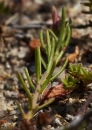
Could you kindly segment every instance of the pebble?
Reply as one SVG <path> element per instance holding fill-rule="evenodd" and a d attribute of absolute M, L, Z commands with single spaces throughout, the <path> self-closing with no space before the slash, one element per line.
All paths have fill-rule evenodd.
<path fill-rule="evenodd" d="M 43 1 L 41 0 L 35 0 L 33 1 L 37 4 L 42 4 Z"/>
<path fill-rule="evenodd" d="M 51 127 L 50 130 L 55 130 L 54 127 Z"/>
<path fill-rule="evenodd" d="M 80 99 L 79 102 L 81 103 L 86 101 L 86 99 Z"/>
<path fill-rule="evenodd" d="M 71 121 L 74 119 L 74 116 L 70 115 L 71 114 L 66 114 L 66 118 L 65 116 L 66 120 Z"/>
<path fill-rule="evenodd" d="M 0 60 L 2 63 L 6 61 L 5 56 L 3 53 L 0 53 Z"/>
<path fill-rule="evenodd" d="M 8 63 L 10 62 L 6 62 L 6 68 L 9 69 L 11 68 L 10 64 Z"/>
<path fill-rule="evenodd" d="M 12 98 L 17 98 L 19 93 L 18 92 L 8 91 L 4 91 L 4 95 L 7 97 Z"/>
<path fill-rule="evenodd" d="M 59 118 L 55 118 L 55 119 L 54 123 L 60 126 L 62 126 L 61 121 L 60 122 Z"/>
<path fill-rule="evenodd" d="M 69 103 L 72 104 L 75 102 L 75 99 L 71 98 L 69 98 Z"/>
<path fill-rule="evenodd" d="M 4 123 L 1 127 L 1 130 L 5 130 L 9 129 L 9 130 L 13 128 L 14 124 L 15 123 L 6 122 L 8 123 Z"/>
<path fill-rule="evenodd" d="M 36 72 L 35 71 L 35 65 L 31 65 L 33 66 L 30 66 L 29 71 L 32 73 Z"/>
<path fill-rule="evenodd" d="M 60 83 L 56 82 L 53 82 L 51 86 L 53 87 L 58 85 Z"/>
<path fill-rule="evenodd" d="M 4 49 L 2 53 L 0 53 L 0 59 L 1 63 L 5 63 L 2 65 L 4 66 L 3 69 L 0 69 L 0 76 L 2 76 L 3 72 L 7 71 L 4 69 L 8 69 L 11 70 L 11 74 L 17 75 L 15 73 L 15 72 L 21 70 L 19 69 L 23 69 L 23 67 L 25 64 L 25 60 L 22 58 L 25 58 L 27 53 L 28 53 L 29 50 L 30 52 L 29 48 L 21 46 L 20 44 L 19 46 L 19 41 L 17 39 L 17 38 L 15 39 L 13 44 L 14 44 L 12 48 L 11 45 L 13 43 L 7 44 L 5 44 L 5 48 L 2 49 Z M 6 94 L 6 98 L 5 96 L 4 98 L 3 92 L 0 91 L 0 118 L 2 113 L 5 114 L 4 110 L 10 110 L 10 114 L 13 115 L 11 114 L 16 114 L 16 110 L 14 110 L 14 106 L 12 106 L 11 102 L 10 104 L 10 99 L 8 104 L 6 101 L 7 101 L 7 97 L 12 97 L 16 98 L 17 97 L 19 93 L 17 92 L 11 91 L 13 92 L 9 91 L 6 91 L 4 90 L 5 93 L 4 94 Z M 81 4 L 78 4 L 78 7 L 76 3 L 76 7 L 73 8 L 75 9 L 70 10 L 69 15 L 73 17 L 73 23 L 75 23 L 75 25 L 79 25 L 77 24 L 80 23 L 85 24 L 84 17 L 82 20 L 79 14 L 78 16 L 80 17 L 74 17 L 76 15 L 76 13 L 80 12 L 81 6 L 80 8 Z M 75 108 L 72 107 L 68 107 L 66 112 L 67 116 L 66 114 L 66 119 L 68 120 L 72 120 L 75 118 L 71 115 L 73 115 L 75 111 Z M 79 30 L 80 33 L 79 34 L 80 37 L 86 33 L 92 32 L 92 31 L 89 27 L 90 30 L 89 30 L 85 32 L 84 29 Z M 64 78 L 65 78 L 65 71 L 63 71 L 58 77 L 60 80 Z M 31 20 L 29 19 L 25 17 L 24 16 L 24 21 L 23 19 L 22 23 L 25 22 L 25 24 Z M 61 126 L 62 124 L 58 118 L 55 119 L 57 120 L 55 120 L 58 125 Z M 35 73 L 35 66 L 33 65 L 34 66 L 30 67 L 31 72 Z M 71 98 L 69 98 L 69 103 L 72 104 L 76 101 L 75 100 Z M 40 0 L 33 0 L 35 1 L 34 3 L 38 4 L 44 1 Z M 57 67 L 54 74 L 58 73 L 59 71 L 59 67 Z M 92 127 L 92 125 L 88 125 L 90 126 L 87 126 L 87 130 L 90 130 Z M 28 35 L 29 34 L 28 38 L 31 38 L 31 34 L 27 33 L 26 35 Z M 49 124 L 48 127 L 49 128 L 51 127 L 52 130 L 56 128 L 50 126 Z M 26 5 L 30 8 L 31 3 L 29 3 Z M 16 83 L 16 89 L 18 89 L 18 83 Z M 37 36 L 37 32 L 36 34 L 34 30 L 33 31 L 35 35 L 36 36 Z M 84 102 L 85 100 L 86 99 L 82 99 L 81 102 Z M 11 84 L 8 85 L 11 87 L 13 87 L 13 85 Z M 3 84 L 1 87 L 1 83 L 0 85 L 0 89 L 2 86 L 3 89 Z M 22 35 L 20 35 L 20 38 L 22 38 Z M 57 82 L 52 83 L 55 84 L 57 84 Z M 61 8 L 60 10 L 60 15 L 61 13 Z M 62 111 L 62 106 L 60 110 Z M 32 36 L 34 39 L 33 33 Z M 64 106 L 63 109 L 66 109 Z M 88 95 L 87 91 L 86 94 L 87 95 Z M 92 84 L 91 87 L 89 88 L 92 88 Z M 70 114 L 67 114 L 68 112 Z M 8 126 L 8 125 L 9 124 L 5 125 Z M 14 79 L 15 81 L 15 76 Z M 6 83 L 8 84 L 7 81 Z M 91 105 L 92 107 L 92 102 Z M 43 20 L 42 18 L 41 20 Z M 32 32 L 31 30 L 30 32 Z M 12 66 L 11 64 L 12 62 Z M 45 19 L 45 16 L 44 17 Z M 85 18 L 86 20 L 86 17 Z M 25 32 L 24 33 L 25 35 Z M 15 117 L 16 119 L 16 116 Z"/>
<path fill-rule="evenodd" d="M 0 111 L 5 110 L 7 110 L 7 105 L 5 104 L 7 104 L 5 100 L 5 98 L 2 91 L 1 93 L 0 91 Z"/>
<path fill-rule="evenodd" d="M 13 48 L 12 50 L 11 48 L 10 55 L 15 56 L 19 55 L 18 54 L 18 48 Z"/>
<path fill-rule="evenodd" d="M 18 54 L 18 58 L 22 59 L 23 58 L 24 58 L 29 51 L 29 48 L 25 47 L 27 48 L 23 47 L 20 47 L 19 50 Z"/>
<path fill-rule="evenodd" d="M 18 114 L 17 115 L 21 112 L 18 110 L 19 111 L 13 110 L 11 110 L 10 113 L 10 115 L 14 115 Z M 16 117 L 17 116 L 15 116 L 15 117 Z"/>

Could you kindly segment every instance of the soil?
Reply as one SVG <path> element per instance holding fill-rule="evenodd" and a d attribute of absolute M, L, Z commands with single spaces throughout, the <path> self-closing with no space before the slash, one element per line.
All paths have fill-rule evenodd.
<path fill-rule="evenodd" d="M 65 54 L 64 57 L 70 57 L 69 62 L 74 64 L 78 63 L 82 63 L 85 68 L 91 70 L 92 68 L 92 14 L 87 12 L 89 12 L 89 8 L 83 5 L 81 0 L 76 0 L 40 0 L 0 0 L 0 6 L 5 9 L 0 10 L 0 118 L 1 130 L 10 129 L 17 129 L 22 130 L 20 126 L 26 130 L 34 130 L 61 129 L 63 126 L 68 124 L 73 121 L 76 116 L 81 109 L 84 103 L 85 103 L 92 91 L 92 83 L 85 89 L 80 88 L 62 96 L 56 99 L 56 101 L 47 107 L 37 112 L 33 120 L 32 118 L 31 124 L 22 119 L 20 112 L 16 103 L 17 99 L 26 112 L 27 111 L 28 99 L 17 77 L 17 73 L 19 72 L 23 73 L 24 68 L 27 67 L 32 78 L 35 80 L 35 63 L 34 50 L 30 44 L 33 39 L 39 39 L 39 33 L 41 29 L 45 30 L 49 28 L 51 29 L 53 24 L 52 19 L 52 6 L 55 6 L 60 17 L 61 15 L 62 6 L 65 6 L 66 10 L 67 19 L 71 18 L 72 22 L 72 34 L 70 42 Z M 92 130 L 92 119 L 89 117 L 86 123 L 82 124 L 80 130 Z M 68 65 L 60 76 L 59 76 L 57 80 L 51 83 L 50 87 L 60 84 L 60 79 L 64 78 L 66 73 L 68 69 Z M 85 111 L 92 109 L 92 105 L 91 101 L 92 99 L 92 95 L 90 101 Z M 57 73 L 62 61 L 61 61 L 54 72 Z M 78 55 L 76 53 L 76 45 L 79 50 Z M 4 8 L 1 4 L 2 1 L 4 2 Z M 27 127 L 25 128 L 24 124 L 27 124 Z M 44 51 L 43 54 L 44 56 Z M 25 81 L 26 83 L 26 78 Z"/>

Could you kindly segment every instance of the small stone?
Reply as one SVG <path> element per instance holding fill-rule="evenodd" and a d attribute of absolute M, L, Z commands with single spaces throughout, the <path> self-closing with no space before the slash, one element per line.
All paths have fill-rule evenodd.
<path fill-rule="evenodd" d="M 51 127 L 50 130 L 55 130 L 55 128 L 53 127 Z"/>
<path fill-rule="evenodd" d="M 29 52 L 29 48 L 21 47 L 20 46 L 18 54 L 18 58 L 20 58 L 20 59 L 25 57 L 28 52 Z"/>
<path fill-rule="evenodd" d="M 79 102 L 82 103 L 86 101 L 86 99 L 80 99 Z"/>
<path fill-rule="evenodd" d="M 43 1 L 41 0 L 34 0 L 36 4 L 42 4 Z"/>
<path fill-rule="evenodd" d="M 18 52 L 18 49 L 17 48 L 13 48 L 13 50 L 12 48 L 10 54 L 13 56 L 17 56 Z"/>
<path fill-rule="evenodd" d="M 14 123 L 7 122 L 5 123 L 1 126 L 1 129 L 4 130 L 8 128 L 8 129 L 12 129 L 14 125 L 12 124 Z"/>
<path fill-rule="evenodd" d="M 67 120 L 70 121 L 74 119 L 75 118 L 71 115 L 67 114 L 66 117 Z"/>
<path fill-rule="evenodd" d="M 10 64 L 8 63 L 10 62 L 6 62 L 6 68 L 9 69 L 11 68 Z"/>
<path fill-rule="evenodd" d="M 69 103 L 72 104 L 75 102 L 75 99 L 71 98 L 69 98 Z"/>
<path fill-rule="evenodd" d="M 18 97 L 19 92 L 18 94 L 18 92 L 6 91 L 5 90 L 4 95 L 7 97 L 15 98 Z"/>
<path fill-rule="evenodd" d="M 58 117 L 57 119 L 56 117 L 55 121 L 55 125 L 56 123 L 57 125 L 62 126 L 61 122 Z"/>

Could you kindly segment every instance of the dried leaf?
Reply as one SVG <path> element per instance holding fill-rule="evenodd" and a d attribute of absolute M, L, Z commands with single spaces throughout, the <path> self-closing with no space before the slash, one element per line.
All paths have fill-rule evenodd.
<path fill-rule="evenodd" d="M 78 56 L 79 54 L 79 47 L 77 45 L 75 48 L 75 52 L 71 54 L 70 53 L 67 57 L 70 63 L 73 63 Z"/>
<path fill-rule="evenodd" d="M 54 97 L 57 98 L 62 98 L 62 97 L 67 95 L 67 93 L 68 95 L 70 91 L 63 88 L 61 83 L 60 85 L 54 86 L 56 87 L 49 88 L 44 91 L 42 95 L 41 100 L 42 102 L 44 100 L 45 101 L 49 99 Z"/>

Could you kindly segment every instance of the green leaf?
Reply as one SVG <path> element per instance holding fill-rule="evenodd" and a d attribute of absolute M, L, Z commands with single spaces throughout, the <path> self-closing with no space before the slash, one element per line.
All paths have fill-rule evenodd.
<path fill-rule="evenodd" d="M 45 50 L 46 53 L 46 46 L 44 42 L 43 30 L 41 30 L 40 33 L 40 40 L 42 48 Z"/>
<path fill-rule="evenodd" d="M 52 76 L 52 74 L 55 68 L 54 59 L 54 55 L 55 45 L 55 41 L 53 37 L 52 41 L 53 39 L 52 44 L 51 52 L 50 57 L 50 58 L 47 69 L 44 79 L 42 85 L 40 92 L 41 94 L 43 91 L 46 87 L 50 81 L 50 80 Z"/>
<path fill-rule="evenodd" d="M 22 85 L 22 86 L 26 93 L 28 97 L 30 106 L 30 109 L 32 109 L 32 95 L 27 86 L 23 79 L 22 75 L 19 73 L 18 74 L 18 78 L 20 82 Z"/>
<path fill-rule="evenodd" d="M 40 47 L 37 47 L 35 50 L 35 62 L 36 72 L 36 76 L 37 84 L 39 82 L 41 74 L 41 58 Z"/>
<path fill-rule="evenodd" d="M 35 90 L 35 88 L 34 84 L 33 84 L 30 76 L 29 75 L 27 68 L 25 68 L 24 71 L 27 78 L 29 84 L 32 90 Z"/>
<path fill-rule="evenodd" d="M 49 30 L 49 32 L 55 40 L 57 43 L 58 39 L 58 38 L 53 31 L 49 29 L 48 32 Z"/>
<path fill-rule="evenodd" d="M 47 69 L 47 66 L 45 61 L 41 55 L 41 62 L 45 69 Z"/>
<path fill-rule="evenodd" d="M 48 61 L 49 63 L 50 58 L 51 46 L 51 44 L 49 32 L 47 29 L 46 33 L 47 45 L 47 51 Z"/>
<path fill-rule="evenodd" d="M 71 30 L 69 26 L 67 28 L 67 36 L 64 42 L 64 46 L 67 47 L 69 43 L 71 35 Z"/>
<path fill-rule="evenodd" d="M 63 86 L 64 88 L 69 90 L 74 89 L 78 86 L 77 85 L 76 82 L 77 84 L 77 79 L 76 79 L 72 76 L 70 75 L 68 75 L 64 78 L 66 79 L 60 80 L 63 82 Z"/>
<path fill-rule="evenodd" d="M 39 106 L 38 109 L 39 110 L 47 106 L 55 101 L 55 98 L 52 98 L 50 99 L 45 103 Z"/>
<path fill-rule="evenodd" d="M 60 69 L 58 73 L 51 78 L 50 81 L 52 81 L 60 75 L 65 68 L 68 62 L 68 59 L 66 59 L 63 65 Z"/>
<path fill-rule="evenodd" d="M 22 115 L 23 119 L 27 119 L 27 116 L 23 109 L 18 101 L 16 101 L 18 107 Z"/>
<path fill-rule="evenodd" d="M 65 25 L 66 21 L 65 23 L 66 17 L 66 12 L 64 7 L 62 7 L 62 16 L 61 20 L 62 18 L 62 23 L 61 23 L 59 36 L 57 44 L 56 53 L 58 53 L 60 48 L 61 47 L 64 40 L 65 34 L 65 27 L 66 23 Z"/>

